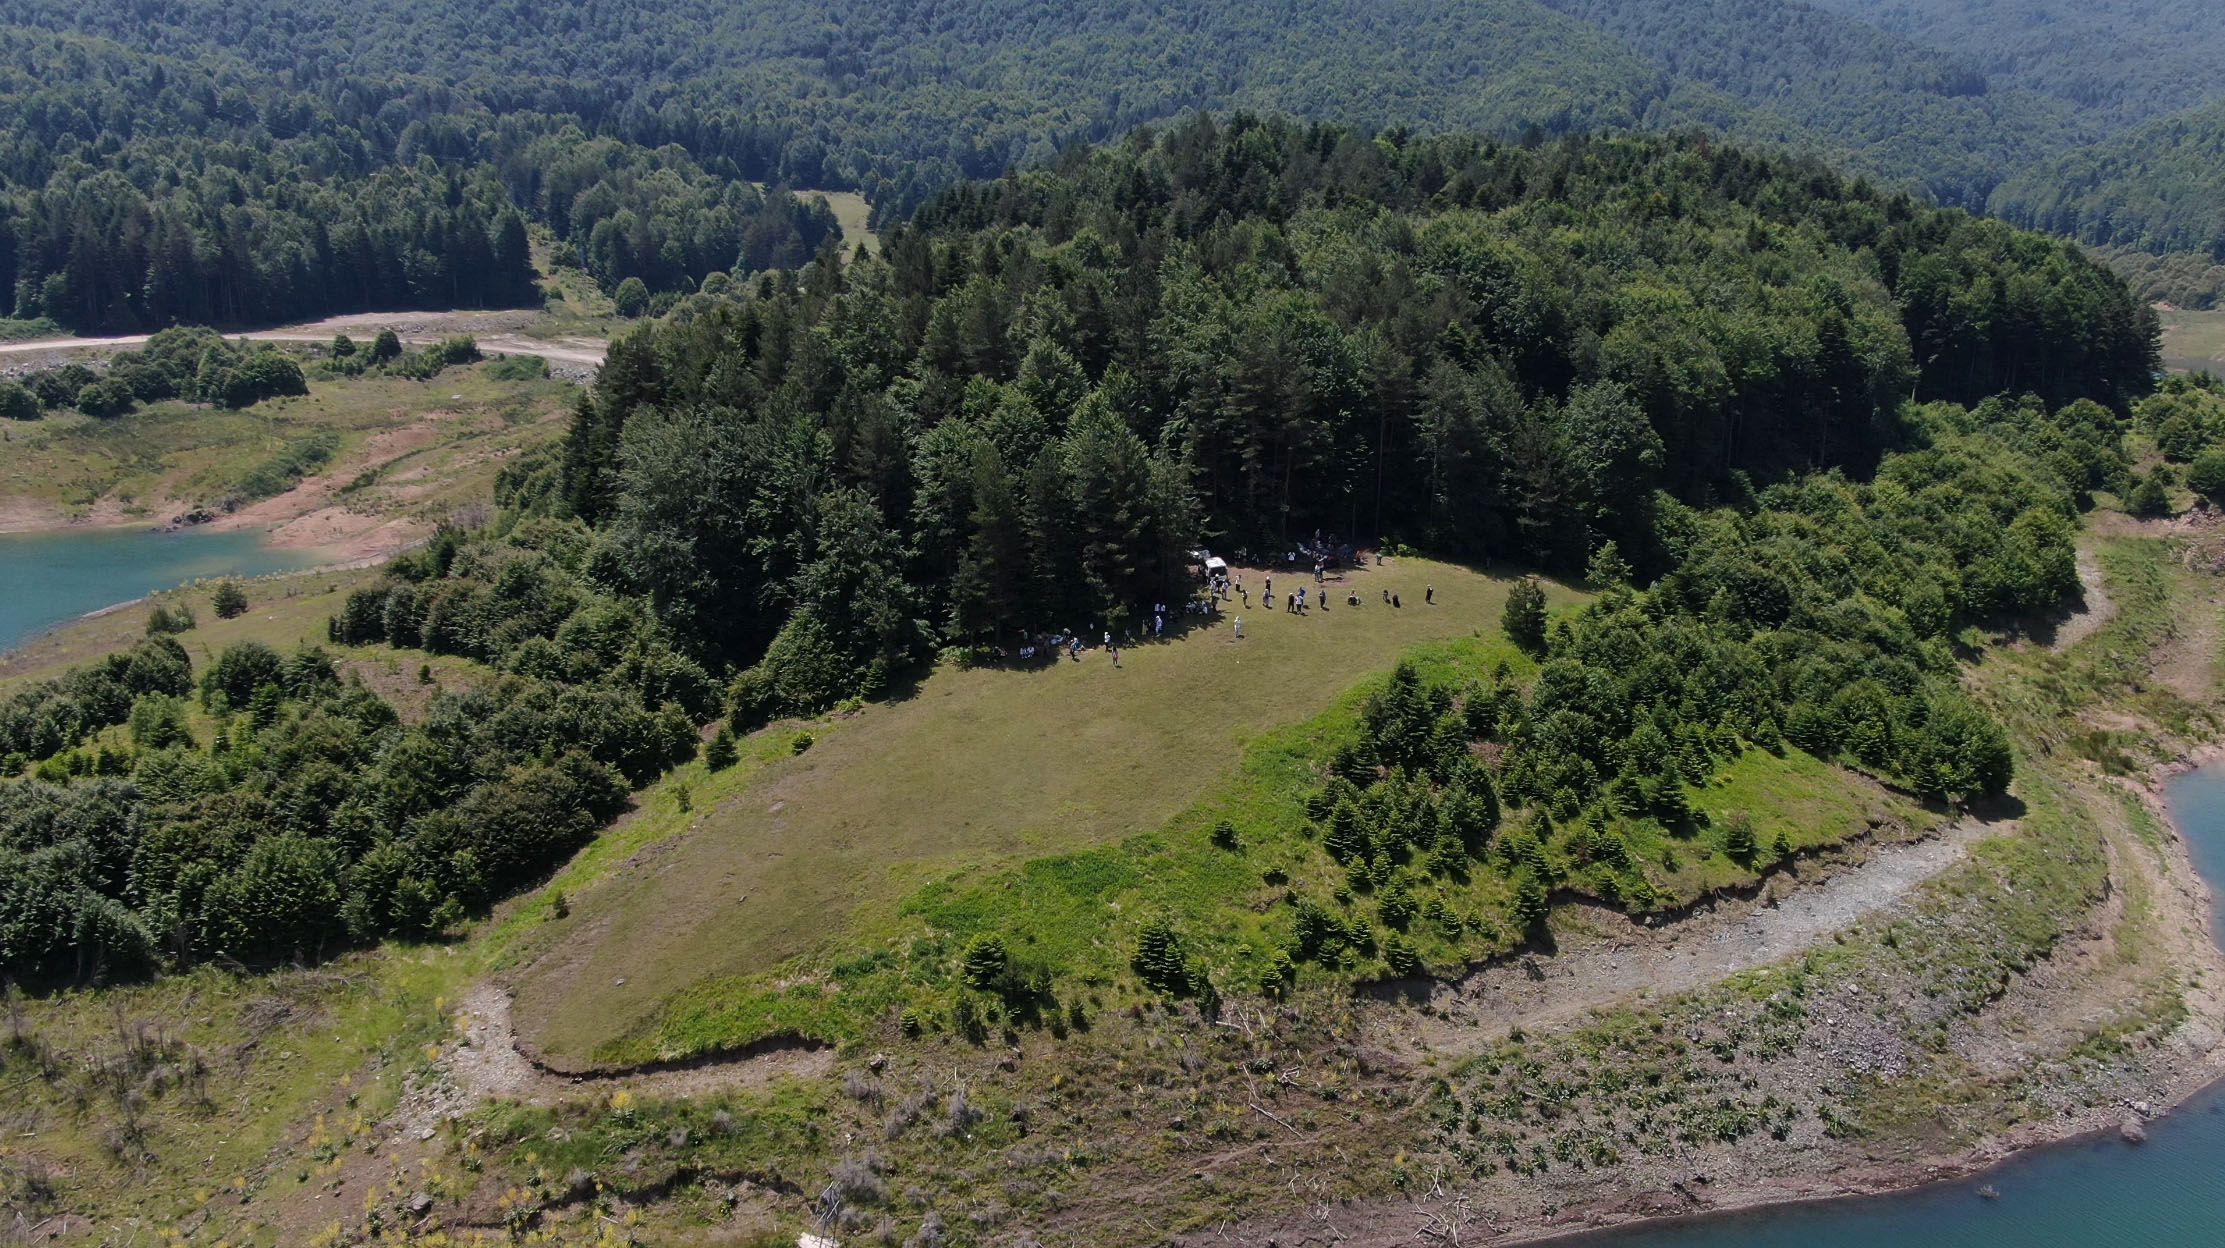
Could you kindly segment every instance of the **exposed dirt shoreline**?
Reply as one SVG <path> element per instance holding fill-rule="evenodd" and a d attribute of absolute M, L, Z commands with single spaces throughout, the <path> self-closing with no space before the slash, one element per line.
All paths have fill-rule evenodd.
<path fill-rule="evenodd" d="M 1453 1243 L 1524 1244 L 1575 1240 L 1604 1231 L 1692 1223 L 1727 1214 L 1887 1195 L 1980 1177 L 2029 1152 L 2123 1133 L 2129 1141 L 2144 1134 L 2144 1123 L 2170 1113 L 2225 1078 L 2225 989 L 2212 972 L 2187 989 L 2190 1016 L 2170 1037 L 2179 1059 L 2151 1093 L 2136 1101 L 2092 1107 L 2045 1121 L 2023 1123 L 1980 1140 L 1967 1148 L 1890 1162 L 1867 1158 L 1858 1146 L 1843 1149 L 1843 1165 L 1820 1173 L 1713 1177 L 1704 1183 L 1677 1183 L 1671 1193 L 1634 1191 L 1615 1204 L 1589 1202 L 1552 1214 L 1477 1213 L 1467 1197 L 1444 1193 L 1414 1200 L 1357 1202 L 1256 1221 L 1229 1236 L 1236 1242 L 1294 1246 L 1336 1244 L 1351 1248 L 1400 1248 L 1407 1245 Z M 2164 928 L 2194 932 L 2208 945 L 2189 964 L 2198 973 L 2225 965 L 2211 917 L 2215 886 L 2195 869 L 2184 834 L 2164 800 L 2168 778 L 2225 758 L 2225 742 L 2200 746 L 2124 782 L 2171 832 L 2161 848 L 2166 886 L 2155 895 Z M 1447 1227 L 1459 1227 L 1457 1239 L 1447 1238 Z"/>

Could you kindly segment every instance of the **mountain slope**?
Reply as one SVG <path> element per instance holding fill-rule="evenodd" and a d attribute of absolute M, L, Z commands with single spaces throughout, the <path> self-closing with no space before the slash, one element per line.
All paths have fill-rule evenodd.
<path fill-rule="evenodd" d="M 1745 108 L 1779 115 L 1809 137 L 1806 146 L 1874 175 L 1920 184 L 1944 202 L 1977 208 L 2003 174 L 2082 141 L 2072 107 L 2031 91 L 1993 91 L 1975 64 L 1836 14 L 1783 0 L 1686 0 L 1670 6 L 1647 0 L 1546 0 L 1554 9 L 1593 24 L 1650 57 L 1675 80 L 1712 86 Z M 1756 134 L 1757 125 L 1733 123 L 1731 129 Z"/>
<path fill-rule="evenodd" d="M 2225 259 L 2225 99 L 2153 122 L 2116 139 L 2039 165 L 2005 182 L 1992 196 L 1992 210 L 2013 220 L 2094 243 L 2160 251 L 2194 251 Z"/>
<path fill-rule="evenodd" d="M 2082 122 L 2103 134 L 2193 105 L 2218 94 L 2216 66 L 2225 53 L 2225 29 L 2211 0 L 1992 0 L 1813 0 L 1814 4 L 1967 61 L 1987 75 L 1995 89 L 2032 90 L 2076 106 Z"/>

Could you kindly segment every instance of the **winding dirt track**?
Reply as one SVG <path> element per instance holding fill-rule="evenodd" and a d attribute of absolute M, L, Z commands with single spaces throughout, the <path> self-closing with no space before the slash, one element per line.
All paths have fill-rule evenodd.
<path fill-rule="evenodd" d="M 529 338 L 516 333 L 475 331 L 474 324 L 494 320 L 515 320 L 514 315 L 466 313 L 393 313 L 344 316 L 300 326 L 229 334 L 227 338 L 286 343 L 326 342 L 339 332 L 393 328 L 404 345 L 431 345 L 454 333 L 474 333 L 483 352 L 535 356 L 555 363 L 595 368 L 601 365 L 608 343 L 591 338 L 573 337 L 550 341 Z M 74 337 L 0 343 L 0 357 L 69 352 L 123 350 L 146 344 L 149 334 L 91 338 Z"/>

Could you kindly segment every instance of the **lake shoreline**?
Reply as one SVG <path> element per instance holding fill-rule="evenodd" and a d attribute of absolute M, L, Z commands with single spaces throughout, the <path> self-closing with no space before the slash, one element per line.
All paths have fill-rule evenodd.
<path fill-rule="evenodd" d="M 175 552 L 177 559 L 120 567 L 114 575 L 116 596 L 105 595 L 97 585 L 77 587 L 76 602 L 48 617 L 27 611 L 25 619 L 0 616 L 0 661 L 12 663 L 38 644 L 73 626 L 140 607 L 162 595 L 220 580 L 267 582 L 308 575 L 348 571 L 382 564 L 399 550 L 360 551 L 343 546 L 290 546 L 270 541 L 269 531 L 252 532 L 243 526 L 221 529 L 209 525 L 173 531 L 139 524 L 117 525 L 82 524 L 0 533 L 0 569 L 10 561 L 9 545 L 46 539 L 87 539 L 95 550 L 145 541 L 140 558 L 150 549 Z M 189 543 L 220 538 L 215 551 L 231 547 L 231 558 L 205 547 L 159 545 L 170 541 Z M 40 572 L 40 557 L 33 555 L 28 568 L 16 570 L 15 575 L 35 578 Z"/>
<path fill-rule="evenodd" d="M 2117 1137 L 2138 1148 L 2127 1128 L 2146 1129 L 2216 1089 L 2225 1088 L 2225 985 L 2219 976 L 2199 976 L 2187 989 L 2188 1013 L 2166 1044 L 2199 1027 L 2207 1033 L 2156 1085 L 2155 1093 L 2133 1102 L 2098 1106 L 2012 1126 L 1961 1149 L 1891 1162 L 1864 1157 L 1855 1141 L 1832 1170 L 1680 1182 L 1670 1191 L 1628 1191 L 1547 1212 L 1510 1216 L 1478 1213 L 1449 1192 L 1397 1201 L 1359 1200 L 1294 1216 L 1276 1215 L 1250 1221 L 1245 1230 L 1263 1242 L 1318 1243 L 1336 1214 L 1334 1242 L 1347 1248 L 1393 1248 L 1443 1237 L 1430 1229 L 1466 1216 L 1460 1238 L 1496 1245 L 1623 1243 L 1646 1232 L 1696 1227 L 1749 1214 L 1868 1203 L 1872 1200 L 1974 1181 L 2035 1155 Z M 2161 926 L 2177 931 L 2188 925 L 2207 946 L 2176 962 L 2186 970 L 2224 964 L 2213 901 L 2221 887 L 2196 868 L 2185 830 L 2166 800 L 2169 781 L 2206 765 L 2225 762 L 2225 743 L 2207 741 L 2128 778 L 2095 777 L 2096 787 L 2129 790 L 2169 831 L 2161 846 L 2163 875 L 2175 885 L 2155 897 Z"/>
<path fill-rule="evenodd" d="M 2128 1107 L 2097 1108 L 2063 1119 L 2022 1124 L 1980 1141 L 1963 1153 L 1937 1155 L 1908 1162 L 1852 1167 L 1843 1181 L 1820 1188 L 1789 1189 L 1780 1184 L 1758 1183 L 1748 1189 L 1708 1190 L 1711 1203 L 1688 1212 L 1568 1225 L 1540 1224 L 1530 1230 L 1514 1229 L 1490 1239 L 1493 1244 L 1578 1243 L 1599 1234 L 1692 1224 L 1747 1212 L 1855 1203 L 1980 1178 L 2032 1154 L 2123 1135 L 2128 1124 L 2157 1122 L 2225 1083 L 2225 1044 L 2212 1044 L 2197 1064 L 2181 1070 L 2165 1100 L 2148 1102 L 2147 1114 Z M 2171 833 L 2165 842 L 2169 871 L 2192 886 L 2178 895 L 2193 904 L 2173 918 L 2194 920 L 2197 930 L 2216 947 L 2214 899 L 2220 884 L 2208 879 L 2193 863 L 2185 828 L 2167 800 L 2170 780 L 2225 759 L 2225 742 L 2207 742 L 2153 766 L 2136 777 L 2112 782 L 2131 790 Z"/>

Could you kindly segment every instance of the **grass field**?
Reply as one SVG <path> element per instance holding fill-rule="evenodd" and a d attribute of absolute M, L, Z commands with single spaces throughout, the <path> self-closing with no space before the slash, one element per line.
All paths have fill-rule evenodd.
<path fill-rule="evenodd" d="M 450 370 L 427 382 L 381 377 L 313 383 L 308 396 L 272 400 L 235 412 L 168 401 L 110 421 L 68 414 L 6 428 L 5 465 L 0 474 L 0 515 L 13 529 L 77 521 L 168 520 L 175 510 L 241 496 L 243 483 L 258 466 L 316 434 L 335 434 L 339 445 L 325 471 L 340 476 L 348 507 L 382 513 L 442 508 L 487 499 L 500 456 L 553 436 L 570 386 L 556 381 L 499 381 L 477 366 Z"/>
<path fill-rule="evenodd" d="M 466 947 L 430 945 L 357 954 L 314 969 L 249 976 L 208 966 L 148 984 L 8 1001 L 0 1035 L 0 1066 L 13 1090 L 1 1100 L 0 1211 L 21 1212 L 32 1226 L 58 1212 L 97 1209 L 115 1225 L 136 1223 L 141 1242 L 185 1242 L 220 1218 L 236 1233 L 265 1216 L 258 1198 L 326 1180 L 343 1152 L 374 1148 L 373 1127 L 399 1100 L 407 1077 L 452 1025 L 441 1007 L 478 969 Z M 122 1243 L 80 1220 L 45 1223 L 68 1242 Z M 150 1234 L 156 1226 L 187 1229 L 175 1240 Z M 229 1242 L 273 1243 L 267 1230 Z"/>
<path fill-rule="evenodd" d="M 576 879 L 570 918 L 522 938 L 513 973 L 521 1033 L 552 1059 L 579 1062 L 650 1014 L 664 998 L 706 977 L 756 972 L 819 946 L 928 882 L 956 869 L 1071 851 L 1156 829 L 1235 773 L 1247 742 L 1273 729 L 1308 719 L 1418 642 L 1496 632 L 1508 581 L 1425 560 L 1404 560 L 1353 574 L 1366 605 L 1304 616 L 1242 610 L 1247 636 L 1238 642 L 1225 621 L 1167 642 L 1126 651 L 1117 669 L 1101 651 L 1035 671 L 939 669 L 911 698 L 832 723 L 806 753 L 768 765 L 759 780 L 700 809 L 689 836 L 649 846 L 599 883 Z M 1402 596 L 1402 610 L 1378 602 L 1385 587 Z M 1435 583 L 1439 603 L 1423 606 L 1424 586 Z"/>
<path fill-rule="evenodd" d="M 824 197 L 834 212 L 842 232 L 845 251 L 853 250 L 859 243 L 865 245 L 869 253 L 877 254 L 879 249 L 878 241 L 869 229 L 870 207 L 862 195 L 855 192 L 837 191 L 814 191 L 800 193 L 807 199 L 815 195 Z"/>
<path fill-rule="evenodd" d="M 2209 365 L 2216 371 L 2225 371 L 2225 311 L 2175 310 L 2159 313 L 2163 327 L 2162 355 L 2169 367 L 2187 369 Z"/>
<path fill-rule="evenodd" d="M 326 624 L 349 590 L 377 581 L 381 571 L 367 567 L 282 575 L 239 581 L 251 604 L 247 613 L 226 621 L 216 616 L 211 600 L 215 583 L 193 585 L 152 595 L 142 602 L 70 623 L 0 656 L 0 697 L 26 682 L 60 675 L 66 669 L 128 646 L 144 636 L 146 619 L 156 606 L 188 606 L 199 620 L 196 627 L 176 637 L 200 672 L 228 645 L 252 639 L 286 652 L 304 643 L 324 646 L 337 660 L 343 674 L 356 674 L 407 717 L 421 712 L 440 688 L 456 688 L 490 674 L 485 666 L 461 657 L 397 651 L 375 646 L 337 646 L 327 641 Z M 121 740 L 124 729 L 111 729 Z"/>

